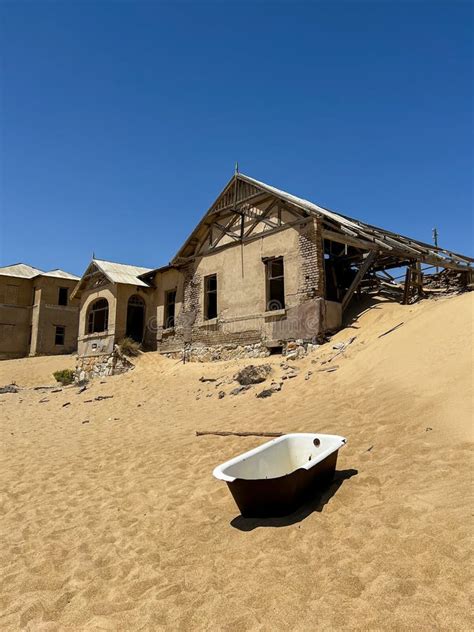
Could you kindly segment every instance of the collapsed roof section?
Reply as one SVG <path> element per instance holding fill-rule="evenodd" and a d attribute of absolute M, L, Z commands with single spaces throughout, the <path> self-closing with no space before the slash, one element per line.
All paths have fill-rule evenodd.
<path fill-rule="evenodd" d="M 473 262 L 473 258 L 374 226 L 335 212 L 245 175 L 238 173 L 231 179 L 173 259 L 172 264 L 178 265 L 190 259 L 236 243 L 260 237 L 269 232 L 274 232 L 299 223 L 310 216 L 319 217 L 322 221 L 324 239 L 354 248 L 352 257 L 355 265 L 362 263 L 368 252 L 372 252 L 371 262 L 373 270 L 393 268 L 417 262 L 457 270 L 469 270 Z M 285 222 L 272 220 L 270 210 L 274 209 L 275 201 L 279 201 L 279 212 L 285 211 L 290 220 Z M 264 224 L 264 231 L 255 231 L 256 224 Z"/>

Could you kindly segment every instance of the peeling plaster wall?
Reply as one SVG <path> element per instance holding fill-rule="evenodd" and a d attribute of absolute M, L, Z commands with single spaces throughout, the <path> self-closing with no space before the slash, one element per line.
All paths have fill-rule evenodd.
<path fill-rule="evenodd" d="M 322 309 L 320 300 L 324 293 L 324 276 L 322 244 L 320 222 L 315 218 L 309 218 L 306 223 L 241 244 L 237 243 L 219 251 L 192 260 L 186 266 L 157 273 L 154 284 L 158 287 L 156 298 L 157 346 L 162 353 L 181 350 L 185 343 L 201 344 L 205 346 L 230 343 L 245 345 L 272 341 L 279 338 L 286 325 L 285 339 L 317 336 L 323 325 Z M 284 264 L 285 299 L 285 313 L 274 314 L 266 312 L 266 268 L 262 259 L 283 256 Z M 212 274 L 217 274 L 218 298 L 218 317 L 212 321 L 206 321 L 204 311 L 204 278 Z M 176 289 L 176 327 L 172 330 L 163 329 L 165 290 Z M 309 316 L 314 329 L 310 332 L 307 325 Z M 303 304 L 305 309 L 297 311 Z"/>

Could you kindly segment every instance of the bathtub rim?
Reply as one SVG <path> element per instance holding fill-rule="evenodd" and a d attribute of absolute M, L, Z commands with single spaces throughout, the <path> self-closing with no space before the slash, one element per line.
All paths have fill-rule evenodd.
<path fill-rule="evenodd" d="M 245 480 L 250 481 L 255 480 L 271 480 L 283 477 L 280 476 L 263 479 L 244 479 L 225 474 L 223 470 L 250 457 L 263 451 L 270 446 L 289 438 L 295 437 L 298 438 L 304 437 L 310 439 L 314 439 L 324 437 L 334 440 L 334 444 L 320 453 L 316 458 L 304 463 L 291 472 L 284 475 L 287 476 L 298 470 L 303 469 L 308 470 L 318 464 L 330 455 L 337 451 L 347 443 L 347 439 L 339 435 L 334 435 L 319 433 L 288 433 L 266 442 L 227 461 L 215 467 L 213 471 L 213 475 L 216 479 L 224 481 L 228 483 L 238 480 Z"/>

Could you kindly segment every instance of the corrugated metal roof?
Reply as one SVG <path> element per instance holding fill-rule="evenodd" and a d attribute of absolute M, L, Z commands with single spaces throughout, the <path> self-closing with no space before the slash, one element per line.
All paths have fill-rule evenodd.
<path fill-rule="evenodd" d="M 116 283 L 130 284 L 138 286 L 149 287 L 144 281 L 138 278 L 141 275 L 151 271 L 151 269 L 142 267 L 96 259 L 92 261 L 107 277 L 111 282 Z"/>
<path fill-rule="evenodd" d="M 67 279 L 74 280 L 78 281 L 81 278 L 77 276 L 67 272 L 60 269 L 56 269 L 45 273 L 42 273 L 42 276 L 49 277 L 62 278 Z"/>
<path fill-rule="evenodd" d="M 474 260 L 473 258 L 377 227 L 336 212 L 240 173 L 230 180 L 220 195 L 201 220 L 172 260 L 174 264 L 182 263 L 186 258 L 194 255 L 196 246 L 205 238 L 205 231 L 209 230 L 222 208 L 232 212 L 239 213 L 238 206 L 238 198 L 232 203 L 219 206 L 222 197 L 229 194 L 230 186 L 236 186 L 239 181 L 250 185 L 260 191 L 265 192 L 288 203 L 308 213 L 322 218 L 325 225 L 328 229 L 358 240 L 361 249 L 368 249 L 377 251 L 383 256 L 398 260 L 415 260 L 438 266 L 461 270 L 469 269 Z"/>
<path fill-rule="evenodd" d="M 0 267 L 0 275 L 7 276 L 23 278 L 27 279 L 31 279 L 39 275 L 44 274 L 43 271 L 23 263 L 19 263 L 8 266 Z"/>
<path fill-rule="evenodd" d="M 414 256 L 420 260 L 428 262 L 434 265 L 441 265 L 448 264 L 448 267 L 457 267 L 461 269 L 465 266 L 469 267 L 474 262 L 473 258 L 408 237 L 355 219 L 320 206 L 305 199 L 300 198 L 282 190 L 239 173 L 239 178 L 310 212 L 318 214 L 339 226 L 344 233 L 355 235 L 360 238 L 374 243 L 383 250 L 391 252 L 395 249 L 409 257 Z"/>
<path fill-rule="evenodd" d="M 19 263 L 8 266 L 0 267 L 0 275 L 20 278 L 31 279 L 40 276 L 68 279 L 79 281 L 80 277 L 64 271 L 60 269 L 56 269 L 46 272 L 23 263 Z"/>

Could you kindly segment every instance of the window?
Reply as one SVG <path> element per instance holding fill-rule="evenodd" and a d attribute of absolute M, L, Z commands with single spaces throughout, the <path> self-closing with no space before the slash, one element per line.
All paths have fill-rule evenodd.
<path fill-rule="evenodd" d="M 106 331 L 108 327 L 108 314 L 109 308 L 107 300 L 102 298 L 95 301 L 89 309 L 87 324 L 87 334 Z"/>
<path fill-rule="evenodd" d="M 205 277 L 204 282 L 204 290 L 205 294 L 204 299 L 204 317 L 207 321 L 213 319 L 217 317 L 217 275 L 213 274 Z"/>
<path fill-rule="evenodd" d="M 285 305 L 284 276 L 284 270 L 283 257 L 270 259 L 265 261 L 266 269 L 267 288 L 266 307 L 266 311 L 272 311 L 284 309 Z"/>
<path fill-rule="evenodd" d="M 68 302 L 68 288 L 66 287 L 60 287 L 58 293 L 58 305 L 65 306 L 67 306 Z"/>
<path fill-rule="evenodd" d="M 176 290 L 170 290 L 165 293 L 165 307 L 164 318 L 165 316 L 164 325 L 165 329 L 169 328 L 173 328 L 175 325 L 175 310 L 176 294 Z"/>
<path fill-rule="evenodd" d="M 62 346 L 64 345 L 65 335 L 65 327 L 63 326 L 56 326 L 55 329 L 55 345 Z"/>

